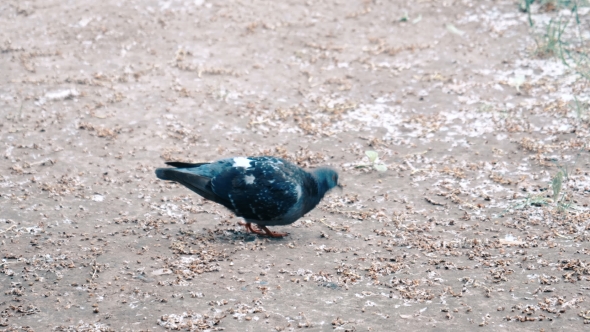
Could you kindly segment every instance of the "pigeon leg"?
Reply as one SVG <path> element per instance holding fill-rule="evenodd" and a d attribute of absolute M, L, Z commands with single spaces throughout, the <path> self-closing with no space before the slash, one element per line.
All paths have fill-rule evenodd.
<path fill-rule="evenodd" d="M 270 231 L 267 227 L 259 225 L 256 225 L 262 230 L 252 227 L 252 223 L 248 222 L 246 223 L 242 222 L 238 222 L 239 225 L 243 226 L 249 231 L 254 234 L 266 236 L 276 238 L 280 238 L 288 235 L 288 233 L 284 233 L 274 232 Z"/>
<path fill-rule="evenodd" d="M 258 225 L 256 225 L 260 228 L 265 232 L 265 235 L 271 237 L 276 238 L 280 238 L 284 237 L 288 235 L 288 233 L 273 232 L 269 230 L 266 226 Z"/>
<path fill-rule="evenodd" d="M 267 235 L 266 233 L 252 227 L 252 223 L 248 222 L 246 223 L 242 222 L 238 222 L 238 224 L 245 227 L 249 232 L 259 235 Z"/>

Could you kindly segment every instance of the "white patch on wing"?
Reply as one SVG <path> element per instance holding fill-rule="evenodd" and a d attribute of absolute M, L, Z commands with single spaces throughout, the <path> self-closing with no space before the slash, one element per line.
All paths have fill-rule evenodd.
<path fill-rule="evenodd" d="M 279 165 L 283 165 L 284 163 L 281 161 L 274 158 L 270 158 L 269 161 L 268 165 L 274 169 L 275 170 L 279 170 Z"/>
<path fill-rule="evenodd" d="M 297 194 L 297 200 L 299 200 L 302 194 L 302 189 L 300 185 L 297 185 L 295 188 L 295 190 Z"/>
<path fill-rule="evenodd" d="M 244 157 L 237 157 L 233 158 L 233 160 L 234 162 L 232 166 L 234 167 L 238 167 L 249 168 L 251 167 L 251 164 L 250 164 L 252 160 L 249 159 Z"/>
<path fill-rule="evenodd" d="M 251 210 L 258 218 L 258 220 L 262 220 L 262 218 L 256 211 L 252 205 L 253 204 L 249 204 L 249 206 Z"/>
<path fill-rule="evenodd" d="M 254 183 L 255 181 L 255 176 L 251 175 L 246 175 L 244 178 L 245 183 L 249 185 Z"/>
<path fill-rule="evenodd" d="M 236 210 L 238 209 L 237 208 L 231 194 L 228 193 L 228 198 L 229 198 L 232 205 L 237 212 L 240 212 Z"/>

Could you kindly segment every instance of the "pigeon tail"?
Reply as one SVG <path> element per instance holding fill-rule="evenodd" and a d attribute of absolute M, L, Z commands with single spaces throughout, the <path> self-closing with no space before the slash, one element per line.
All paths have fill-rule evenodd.
<path fill-rule="evenodd" d="M 157 168 L 155 172 L 157 177 L 162 180 L 169 180 L 174 181 L 174 177 L 173 172 L 174 169 L 170 168 Z"/>
<path fill-rule="evenodd" d="M 183 169 L 167 168 L 158 168 L 155 172 L 157 177 L 160 179 L 178 182 L 201 196 L 205 198 L 221 204 L 227 207 L 228 203 L 220 199 L 212 190 L 209 178 L 192 173 L 183 171 Z"/>

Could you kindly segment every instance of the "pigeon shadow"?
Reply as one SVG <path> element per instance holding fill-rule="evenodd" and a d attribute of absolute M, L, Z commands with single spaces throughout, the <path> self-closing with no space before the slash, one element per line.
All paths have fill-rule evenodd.
<path fill-rule="evenodd" d="M 206 240 L 209 242 L 220 242 L 231 243 L 239 241 L 247 243 L 248 242 L 254 242 L 258 239 L 262 240 L 267 239 L 273 241 L 282 241 L 290 235 L 283 237 L 272 237 L 261 235 L 254 234 L 249 232 L 240 231 L 233 228 L 216 228 L 214 229 L 205 229 L 200 232 L 183 232 L 183 235 L 191 237 L 196 240 Z"/>

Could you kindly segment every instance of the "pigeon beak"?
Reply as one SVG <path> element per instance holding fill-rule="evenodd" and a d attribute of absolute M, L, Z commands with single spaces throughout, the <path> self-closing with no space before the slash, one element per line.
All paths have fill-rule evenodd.
<path fill-rule="evenodd" d="M 341 184 L 337 184 L 336 186 L 341 192 L 343 189 L 343 185 Z"/>

